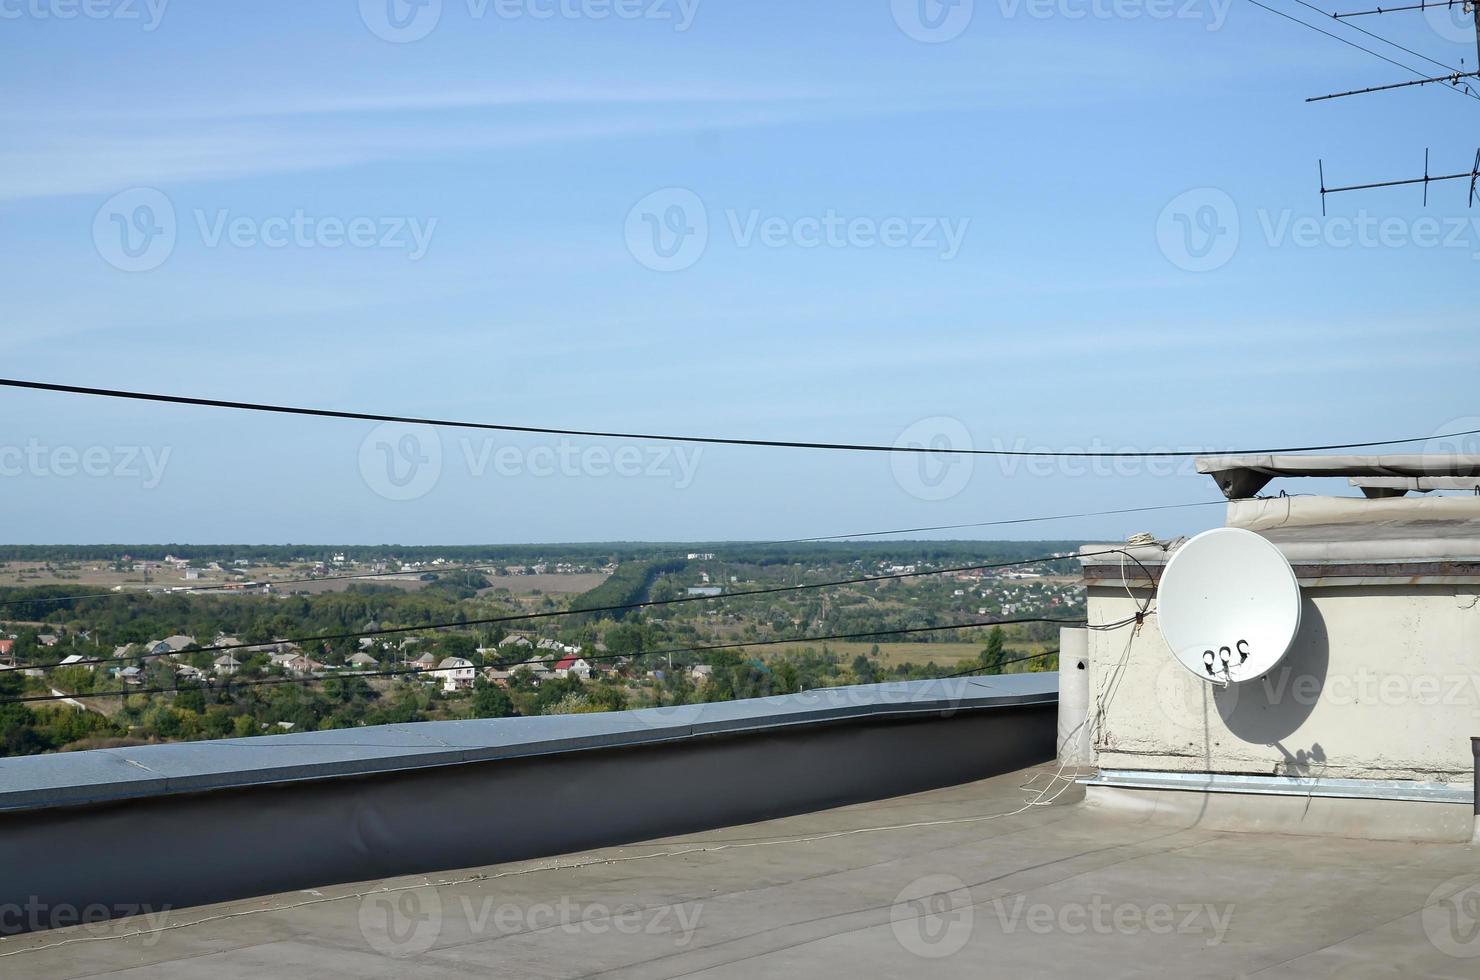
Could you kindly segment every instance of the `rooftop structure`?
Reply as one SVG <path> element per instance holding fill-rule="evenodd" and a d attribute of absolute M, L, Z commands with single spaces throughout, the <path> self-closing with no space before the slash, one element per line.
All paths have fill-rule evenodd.
<path fill-rule="evenodd" d="M 1251 498 L 1272 480 L 1279 477 L 1394 477 L 1417 478 L 1450 477 L 1480 477 L 1480 455 L 1443 453 L 1423 453 L 1374 456 L 1312 455 L 1242 455 L 1201 457 L 1195 461 L 1198 472 L 1212 475 L 1219 487 L 1229 499 Z"/>
<path fill-rule="evenodd" d="M 1285 496 L 1229 501 L 1226 525 L 1255 532 L 1276 547 L 1294 571 L 1301 593 L 1300 629 L 1285 659 L 1257 680 L 1223 686 L 1200 679 L 1173 659 L 1160 632 L 1154 585 L 1184 542 L 1126 546 L 1128 556 L 1093 554 L 1114 546 L 1086 545 L 1082 559 L 1090 624 L 1132 620 L 1128 626 L 1087 635 L 1087 658 L 1095 710 L 1092 738 L 1099 775 L 1090 785 L 1091 799 L 1115 805 L 1201 810 L 1231 826 L 1415 840 L 1468 841 L 1474 832 L 1472 735 L 1480 735 L 1480 659 L 1472 638 L 1480 624 L 1480 496 L 1378 499 Z M 1263 457 L 1264 462 L 1218 458 L 1197 461 L 1225 487 L 1248 489 L 1255 476 L 1452 471 L 1480 463 L 1468 457 Z"/>

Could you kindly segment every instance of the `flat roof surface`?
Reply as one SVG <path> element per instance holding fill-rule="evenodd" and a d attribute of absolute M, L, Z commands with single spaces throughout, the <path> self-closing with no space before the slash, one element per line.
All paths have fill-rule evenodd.
<path fill-rule="evenodd" d="M 1022 808 L 1051 770 L 1034 770 L 926 793 L 677 838 L 517 864 L 334 887 L 0 940 L 0 976 L 229 979 L 280 976 L 377 978 L 562 977 L 660 978 L 1063 977 L 1474 977 L 1480 974 L 1480 945 L 1474 906 L 1480 903 L 1480 863 L 1471 847 L 1228 833 L 1119 817 L 1074 805 L 1075 786 L 1056 805 Z M 428 814 L 427 833 L 477 833 L 477 814 Z M 230 847 L 203 828 L 201 836 L 160 861 L 187 860 L 192 847 Z"/>

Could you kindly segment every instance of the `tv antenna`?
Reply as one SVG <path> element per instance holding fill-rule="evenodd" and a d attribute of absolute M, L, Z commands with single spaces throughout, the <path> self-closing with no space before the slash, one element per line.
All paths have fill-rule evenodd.
<path fill-rule="evenodd" d="M 1446 74 L 1427 76 L 1415 69 L 1408 69 L 1421 77 L 1406 81 L 1371 86 L 1307 98 L 1308 103 L 1430 85 L 1445 85 L 1474 98 L 1480 98 L 1467 80 L 1480 78 L 1480 70 L 1465 70 L 1463 57 L 1458 68 L 1419 54 L 1426 60 L 1449 70 Z M 1437 175 L 1431 174 L 1429 168 L 1429 151 L 1426 147 L 1424 171 L 1421 177 L 1376 181 L 1337 187 L 1326 187 L 1324 179 L 1324 161 L 1318 159 L 1322 216 L 1326 215 L 1326 194 L 1423 184 L 1423 205 L 1427 206 L 1428 186 L 1431 182 L 1470 179 L 1469 207 L 1473 207 L 1480 170 L 1480 150 L 1476 155 L 1470 171 Z M 1480 65 L 1480 0 L 1422 0 L 1416 3 L 1330 14 L 1333 19 L 1344 21 L 1356 18 L 1415 11 L 1426 14 L 1437 9 L 1453 12 L 1456 7 L 1474 23 L 1477 61 Z"/>
<path fill-rule="evenodd" d="M 1429 151 L 1426 147 L 1425 154 L 1424 173 L 1422 177 L 1380 181 L 1328 188 L 1325 184 L 1323 160 L 1318 160 L 1318 167 L 1322 208 L 1322 216 L 1326 215 L 1326 194 L 1423 184 L 1423 204 L 1427 207 L 1428 191 L 1428 184 L 1435 182 L 1469 178 L 1470 182 L 1469 207 L 1473 207 L 1477 191 L 1477 181 L 1480 181 L 1480 149 L 1478 149 L 1470 171 L 1451 174 L 1433 175 L 1429 174 Z"/>

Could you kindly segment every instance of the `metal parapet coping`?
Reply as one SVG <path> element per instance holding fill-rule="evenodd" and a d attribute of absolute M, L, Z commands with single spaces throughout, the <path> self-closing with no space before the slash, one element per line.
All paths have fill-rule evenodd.
<path fill-rule="evenodd" d="M 1131 770 L 1101 770 L 1097 775 L 1079 781 L 1085 785 L 1132 789 L 1238 794 L 1423 802 L 1469 805 L 1473 803 L 1473 790 L 1468 784 L 1421 783 L 1416 781 L 1262 775 L 1135 771 Z"/>

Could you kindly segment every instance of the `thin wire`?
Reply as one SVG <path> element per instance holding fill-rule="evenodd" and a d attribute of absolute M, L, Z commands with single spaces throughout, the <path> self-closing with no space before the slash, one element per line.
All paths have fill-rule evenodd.
<path fill-rule="evenodd" d="M 1039 617 L 1023 617 L 1010 619 L 847 633 L 734 642 L 643 651 L 633 654 L 610 654 L 579 657 L 588 662 L 676 654 L 687 654 L 837 640 L 866 640 L 881 637 L 1009 625 L 1051 623 L 1069 626 L 1083 625 L 1086 620 Z M 140 688 L 111 691 L 23 697 L 0 699 L 0 705 L 164 693 L 177 693 L 183 690 L 199 690 L 205 693 L 227 693 L 234 687 L 254 687 L 284 684 L 314 684 L 338 679 L 418 675 L 454 669 L 439 666 L 376 671 L 358 671 L 325 676 L 270 678 L 226 683 L 218 686 L 210 684 L 168 688 Z M 531 661 L 526 659 L 487 664 L 483 667 L 498 669 L 531 665 Z"/>
<path fill-rule="evenodd" d="M 1404 64 L 1324 29 L 1269 6 L 1257 0 L 1247 0 L 1252 4 L 1278 16 L 1315 31 L 1335 40 L 1380 59 L 1390 64 L 1426 78 L 1426 73 L 1420 72 L 1408 65 Z"/>
<path fill-rule="evenodd" d="M 1002 661 L 994 666 L 998 668 L 1055 655 L 1061 652 L 1059 647 L 1042 652 Z M 1143 614 L 1138 614 L 1115 622 L 1095 625 L 1086 625 L 1082 628 L 1092 631 L 1110 631 L 1138 621 Z M 953 673 L 943 675 L 937 679 L 948 679 L 971 675 L 992 676 L 996 675 L 983 673 L 991 668 L 984 664 Z"/>
<path fill-rule="evenodd" d="M 993 676 L 1000 673 L 1000 668 L 1013 664 L 1039 659 L 1058 654 L 1061 651 L 1057 648 L 1038 653 L 1003 661 L 990 667 L 984 665 L 976 666 L 957 672 L 943 675 L 937 679 L 950 679 L 970 675 Z M 991 669 L 992 673 L 983 673 Z"/>
<path fill-rule="evenodd" d="M 1452 72 L 1461 73 L 1462 69 L 1457 68 L 1401 45 L 1387 38 L 1354 24 L 1348 24 L 1335 14 L 1327 11 L 1305 0 L 1294 0 L 1300 5 L 1331 18 L 1340 21 L 1350 28 L 1384 43 Z"/>
<path fill-rule="evenodd" d="M 1355 42 L 1267 5 L 1257 0 L 1247 0 L 1247 2 L 1276 15 L 1361 51 L 1422 78 L 1428 77 L 1427 73 L 1381 54 Z M 1473 98 L 1480 99 L 1480 95 L 1457 88 L 1448 89 Z"/>
<path fill-rule="evenodd" d="M 1136 458 L 1187 458 L 1206 455 L 1208 451 L 1050 451 L 948 448 L 841 443 L 620 432 L 477 422 L 323 409 L 204 398 L 1 378 L 0 386 L 32 390 L 181 405 L 359 421 L 384 422 L 451 428 L 596 438 L 758 447 L 872 452 L 1042 458 Z M 1425 436 L 1352 443 L 1221 451 L 1225 455 L 1261 455 L 1366 448 L 1427 441 L 1441 436 Z M 1444 437 L 1480 434 L 1480 429 L 1448 433 Z M 1279 14 L 1313 29 L 1319 29 L 1284 14 Z M 1259 0 L 1248 0 L 1260 6 Z"/>
<path fill-rule="evenodd" d="M 1152 577 L 1148 569 L 1141 563 L 1137 561 L 1152 590 L 1144 602 L 1139 604 L 1139 610 L 1134 616 L 1120 622 L 1117 626 L 1136 623 L 1127 636 L 1126 646 L 1119 661 L 1112 669 L 1100 696 L 1096 698 L 1094 709 L 1098 717 L 1102 722 L 1110 703 L 1113 699 L 1123 678 L 1133 643 L 1147 615 L 1155 614 L 1152 605 L 1158 593 L 1159 580 Z M 1122 584 L 1134 605 L 1136 601 L 1127 580 L 1123 558 L 1121 564 Z"/>
<path fill-rule="evenodd" d="M 833 538 L 853 538 L 947 530 L 967 529 L 994 526 L 1001 526 L 1149 512 L 1220 505 L 1227 506 L 1227 500 L 1212 500 L 1199 502 L 1116 509 L 1082 513 L 959 524 L 909 528 L 886 531 L 861 532 L 853 534 L 810 538 L 799 538 L 786 541 L 768 542 L 768 544 L 790 544 L 829 540 Z"/>
<path fill-rule="evenodd" d="M 302 644 L 417 632 L 425 630 L 450 629 L 554 618 L 592 613 L 617 612 L 689 603 L 790 593 L 836 587 L 1028 565 L 1077 557 L 1090 557 L 1123 553 L 1119 548 L 1095 552 L 1050 555 L 1010 561 L 869 576 L 712 595 L 689 595 L 660 600 L 651 600 L 602 606 L 515 614 L 418 625 L 279 639 L 261 643 L 212 644 L 198 647 L 193 652 L 223 652 L 237 650 L 258 650 L 280 644 Z M 113 659 L 146 660 L 169 656 L 185 651 L 171 651 L 167 653 L 148 653 L 118 658 L 82 658 L 65 663 L 59 661 L 27 665 L 31 670 L 109 664 Z"/>

